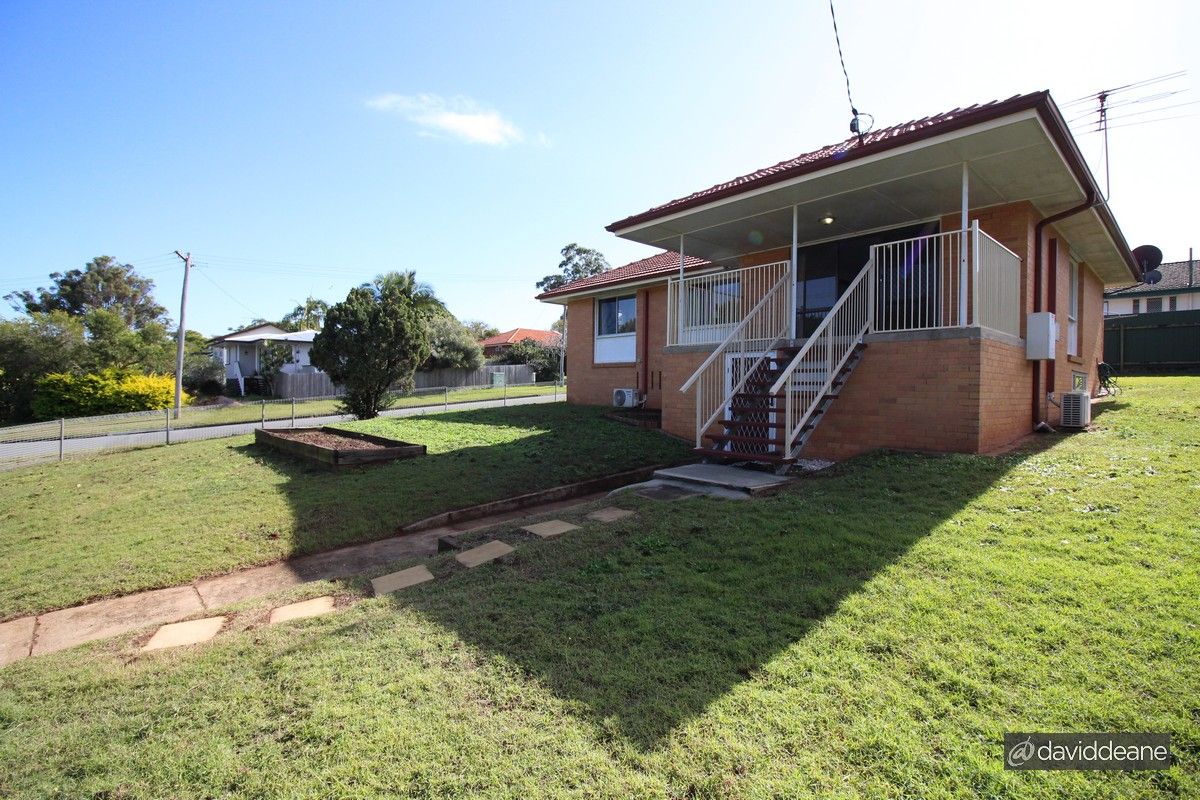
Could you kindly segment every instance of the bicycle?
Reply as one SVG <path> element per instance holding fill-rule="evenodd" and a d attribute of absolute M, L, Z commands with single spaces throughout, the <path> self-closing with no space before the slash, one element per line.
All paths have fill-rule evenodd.
<path fill-rule="evenodd" d="M 1116 369 L 1106 362 L 1100 362 L 1098 365 L 1098 375 L 1100 386 L 1099 394 L 1102 396 L 1115 396 L 1120 392 L 1120 388 L 1117 382 L 1116 375 Z"/>

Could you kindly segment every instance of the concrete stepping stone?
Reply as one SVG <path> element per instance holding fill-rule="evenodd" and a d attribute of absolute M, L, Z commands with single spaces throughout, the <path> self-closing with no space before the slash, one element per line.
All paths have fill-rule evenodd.
<path fill-rule="evenodd" d="M 409 568 L 375 578 L 371 581 L 373 592 L 376 596 L 397 591 L 415 585 L 435 579 L 433 575 L 425 565 L 418 565 Z"/>
<path fill-rule="evenodd" d="M 525 526 L 521 529 L 545 539 L 560 535 L 569 531 L 578 529 L 578 526 L 568 523 L 564 521 L 555 519 Z"/>
<path fill-rule="evenodd" d="M 297 602 L 274 608 L 269 615 L 269 624 L 276 624 L 293 620 L 309 618 L 330 613 L 335 610 L 334 600 L 333 596 L 322 596 L 308 600 Z"/>
<path fill-rule="evenodd" d="M 168 623 L 205 610 L 199 596 L 192 585 L 165 589 L 153 590 L 46 613 L 39 617 L 37 635 L 32 654 L 39 655 L 65 649 L 85 642 L 114 636 L 150 625 Z"/>
<path fill-rule="evenodd" d="M 29 654 L 32 645 L 34 632 L 36 625 L 35 617 L 31 616 L 14 620 L 0 624 L 0 666 L 26 658 Z"/>
<path fill-rule="evenodd" d="M 587 518 L 601 522 L 613 522 L 625 518 L 634 514 L 634 511 L 615 507 L 604 507 L 587 515 Z"/>
<path fill-rule="evenodd" d="M 456 560 L 468 568 L 473 568 L 513 552 L 513 548 L 502 542 L 494 540 L 456 555 Z"/>
<path fill-rule="evenodd" d="M 226 617 L 220 616 L 164 625 L 160 627 L 142 649 L 143 652 L 201 643 L 212 639 L 222 628 L 226 621 Z"/>

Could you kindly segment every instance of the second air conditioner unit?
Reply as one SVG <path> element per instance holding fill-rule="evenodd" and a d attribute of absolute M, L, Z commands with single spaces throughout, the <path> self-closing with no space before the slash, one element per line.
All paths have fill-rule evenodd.
<path fill-rule="evenodd" d="M 1061 407 L 1061 423 L 1062 427 L 1079 428 L 1086 428 L 1091 423 L 1091 407 L 1089 393 L 1081 391 L 1063 392 Z"/>

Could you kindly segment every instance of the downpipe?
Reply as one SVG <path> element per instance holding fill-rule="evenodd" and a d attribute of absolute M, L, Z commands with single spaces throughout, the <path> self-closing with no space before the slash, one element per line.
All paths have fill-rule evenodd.
<path fill-rule="evenodd" d="M 1035 225 L 1034 280 L 1033 312 L 1043 311 L 1043 284 L 1044 280 L 1043 259 L 1043 234 L 1046 226 L 1091 209 L 1099 204 L 1097 193 L 1094 188 L 1088 188 L 1083 202 L 1075 206 L 1041 220 Z M 1051 428 L 1042 415 L 1042 388 L 1041 384 L 1042 362 L 1035 360 L 1032 364 L 1032 373 L 1031 418 L 1035 420 L 1034 431 L 1044 431 Z"/>

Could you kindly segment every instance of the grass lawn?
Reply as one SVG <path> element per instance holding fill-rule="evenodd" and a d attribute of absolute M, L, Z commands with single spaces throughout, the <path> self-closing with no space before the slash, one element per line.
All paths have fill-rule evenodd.
<path fill-rule="evenodd" d="M 4 472 L 0 491 L 0 619 L 80 603 L 88 599 L 187 582 L 198 577 L 392 534 L 399 526 L 439 512 L 655 463 L 677 462 L 687 456 L 686 446 L 662 435 L 603 419 L 597 409 L 550 404 L 346 423 L 345 427 L 377 433 L 427 445 L 430 454 L 422 458 L 336 474 L 310 467 L 257 447 L 245 436 L 139 450 Z"/>
<path fill-rule="evenodd" d="M 775 497 L 745 504 L 699 499 L 657 504 L 626 497 L 639 516 L 609 526 L 593 524 L 552 541 L 523 541 L 509 561 L 465 572 L 443 558 L 431 566 L 442 579 L 303 623 L 265 629 L 250 612 L 210 645 L 138 657 L 131 637 L 25 661 L 0 669 L 0 796 L 532 797 L 1200 797 L 1200 507 L 1200 379 L 1125 379 L 1126 392 L 1103 407 L 1094 433 L 1042 438 L 1041 449 L 995 458 L 874 454 L 854 459 Z M 1177 762 L 1166 772 L 1004 772 L 1000 762 L 1003 731 L 1169 731 Z"/>

